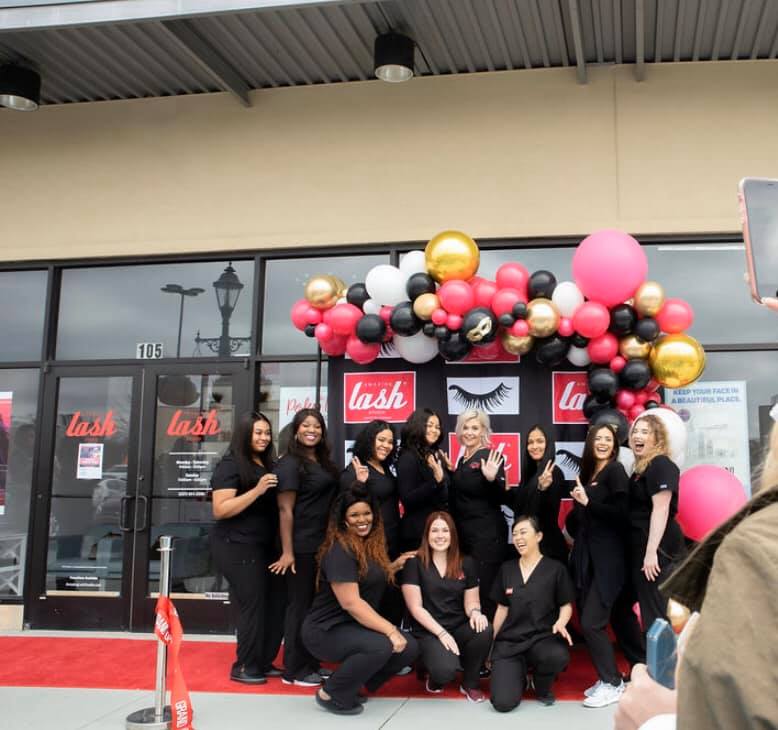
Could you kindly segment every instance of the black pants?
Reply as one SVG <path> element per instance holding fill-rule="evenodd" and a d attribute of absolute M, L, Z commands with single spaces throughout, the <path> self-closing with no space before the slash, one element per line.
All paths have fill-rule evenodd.
<path fill-rule="evenodd" d="M 229 582 L 230 599 L 236 613 L 237 647 L 236 669 L 244 667 L 252 673 L 261 672 L 269 668 L 278 653 L 283 631 L 283 619 L 285 607 L 285 588 L 282 580 L 272 574 L 267 567 L 276 557 L 267 546 L 232 541 L 213 533 L 211 543 L 214 562 L 217 569 Z"/>
<path fill-rule="evenodd" d="M 636 616 L 633 610 L 633 605 L 638 600 L 630 580 L 628 580 L 616 600 L 611 610 L 611 625 L 616 636 L 618 644 L 622 652 L 631 665 L 639 663 L 645 663 L 646 655 L 645 637 L 642 632 Z"/>
<path fill-rule="evenodd" d="M 479 584 L 479 594 L 482 612 L 488 619 L 490 623 L 493 622 L 496 606 L 495 602 L 491 599 L 490 594 L 497 574 L 501 566 L 503 561 L 495 562 L 477 560 L 477 565 Z"/>
<path fill-rule="evenodd" d="M 622 678 L 616 663 L 614 650 L 607 632 L 607 628 L 611 612 L 611 606 L 604 602 L 594 579 L 588 589 L 582 593 L 579 607 L 582 632 L 594 665 L 600 680 L 615 686 L 620 685 Z"/>
<path fill-rule="evenodd" d="M 339 703 L 347 707 L 354 706 L 359 689 L 365 685 L 369 691 L 374 692 L 403 667 L 413 663 L 418 653 L 418 644 L 411 634 L 403 634 L 407 640 L 407 645 L 401 653 L 393 653 L 391 641 L 382 634 L 368 629 L 352 621 L 324 630 L 311 621 L 305 621 L 302 632 L 303 640 L 310 651 L 321 660 L 340 663 L 338 667 L 324 683 L 323 689 Z"/>
<path fill-rule="evenodd" d="M 284 632 L 284 678 L 289 680 L 302 678 L 319 668 L 319 663 L 309 652 L 304 645 L 300 635 L 303 623 L 315 596 L 316 564 L 315 554 L 299 554 L 295 555 L 295 574 L 288 570 L 286 576 L 288 603 Z"/>
<path fill-rule="evenodd" d="M 491 703 L 498 712 L 509 712 L 519 705 L 525 688 L 528 669 L 533 669 L 535 689 L 538 696 L 549 695 L 555 677 L 564 670 L 569 662 L 569 652 L 564 640 L 557 636 L 551 636 L 536 642 L 527 652 L 512 654 L 500 650 L 499 642 L 495 647 L 497 657 L 493 659 L 491 679 Z"/>
<path fill-rule="evenodd" d="M 470 626 L 466 621 L 450 633 L 459 647 L 459 656 L 446 649 L 437 637 L 425 631 L 417 635 L 421 660 L 428 672 L 431 684 L 441 687 L 454 680 L 456 673 L 461 665 L 463 672 L 462 686 L 470 690 L 479 686 L 480 670 L 490 650 L 493 634 L 491 625 L 481 632 L 475 632 Z"/>

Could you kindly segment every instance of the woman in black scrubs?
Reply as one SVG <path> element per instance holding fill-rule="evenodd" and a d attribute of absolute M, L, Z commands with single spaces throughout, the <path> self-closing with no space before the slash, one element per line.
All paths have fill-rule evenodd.
<path fill-rule="evenodd" d="M 284 683 L 302 686 L 318 686 L 322 681 L 318 663 L 302 644 L 300 632 L 304 618 L 312 603 L 315 591 L 316 573 L 316 554 L 324 539 L 331 504 L 338 485 L 337 470 L 331 459 L 324 418 L 317 409 L 301 409 L 292 420 L 292 437 L 286 455 L 278 462 L 275 471 L 278 477 L 278 502 L 282 555 L 270 568 L 274 573 L 286 575 L 288 602 L 284 634 Z"/>
<path fill-rule="evenodd" d="M 408 554 L 391 563 L 386 552 L 380 514 L 374 497 L 357 483 L 339 495 L 334 506 L 324 542 L 319 553 L 320 566 L 318 576 L 319 591 L 303 626 L 303 638 L 308 649 L 321 660 L 340 663 L 338 667 L 316 693 L 316 703 L 334 714 L 351 715 L 362 713 L 365 698 L 358 693 L 362 686 L 374 692 L 401 668 L 413 662 L 419 650 L 415 639 L 381 616 L 377 610 L 386 584 L 394 581 L 394 573 L 401 568 Z"/>
<path fill-rule="evenodd" d="M 575 583 L 582 631 L 598 676 L 597 683 L 585 691 L 584 707 L 602 707 L 618 702 L 624 688 L 621 674 L 617 667 L 614 651 L 606 630 L 613 606 L 625 583 L 627 572 L 624 537 L 628 513 L 628 476 L 617 459 L 619 447 L 614 429 L 607 424 L 589 428 L 583 451 L 580 474 L 572 494 L 575 504 L 566 521 L 567 530 L 575 540 L 572 550 L 570 564 Z"/>
<path fill-rule="evenodd" d="M 448 490 L 450 463 L 447 456 L 439 448 L 443 438 L 440 416 L 429 408 L 419 408 L 412 413 L 403 429 L 401 449 L 397 463 L 398 489 L 404 512 L 400 525 L 401 549 L 406 550 L 415 550 L 419 547 L 427 517 L 434 511 L 446 510 L 448 502 Z"/>
<path fill-rule="evenodd" d="M 489 621 L 493 620 L 495 605 L 490 596 L 491 587 L 498 570 L 508 555 L 507 524 L 501 510 L 501 506 L 507 498 L 503 455 L 489 447 L 491 432 L 489 416 L 481 410 L 468 410 L 457 416 L 456 433 L 463 450 L 451 478 L 449 497 L 451 508 L 461 539 L 463 552 L 476 560 L 480 587 L 481 607 Z"/>
<path fill-rule="evenodd" d="M 215 469 L 211 481 L 214 524 L 211 536 L 212 554 L 217 570 L 228 579 L 231 604 L 237 608 L 237 657 L 229 675 L 232 680 L 249 684 L 264 684 L 268 675 L 275 676 L 279 671 L 271 666 L 280 646 L 283 631 L 284 585 L 268 571 L 268 566 L 277 554 L 278 518 L 276 495 L 277 478 L 270 470 L 273 466 L 272 430 L 269 420 L 259 412 L 241 415 L 234 429 L 230 448 Z"/>
<path fill-rule="evenodd" d="M 666 618 L 666 601 L 659 592 L 657 579 L 666 577 L 674 566 L 685 554 L 685 545 L 681 529 L 675 519 L 678 503 L 679 469 L 669 457 L 668 437 L 664 425 L 660 419 L 649 414 L 636 419 L 630 434 L 630 446 L 635 456 L 634 471 L 629 482 L 629 511 L 631 576 L 640 607 L 643 628 L 646 632 L 657 618 Z"/>
<path fill-rule="evenodd" d="M 546 706 L 556 702 L 551 690 L 555 677 L 566 668 L 569 660 L 568 644 L 573 645 L 566 627 L 572 615 L 575 591 L 566 568 L 560 563 L 541 554 L 540 545 L 543 536 L 535 517 L 520 515 L 513 526 L 513 540 L 520 559 L 507 561 L 500 569 L 492 591 L 493 600 L 498 604 L 494 622 L 494 643 L 492 651 L 491 702 L 498 712 L 511 712 L 520 702 L 525 688 L 528 669 L 532 669 L 537 699 Z"/>
<path fill-rule="evenodd" d="M 461 663 L 463 675 L 460 691 L 469 701 L 478 703 L 486 699 L 479 687 L 480 669 L 491 648 L 492 632 L 486 617 L 481 611 L 477 567 L 473 559 L 460 554 L 457 531 L 452 518 L 447 512 L 434 512 L 428 517 L 422 542 L 416 557 L 408 561 L 403 572 L 403 594 L 414 624 L 414 633 L 419 643 L 422 662 L 428 673 L 426 688 L 429 693 L 441 693 L 444 685 L 452 681 Z"/>
<path fill-rule="evenodd" d="M 541 550 L 543 554 L 566 564 L 568 559 L 568 550 L 566 541 L 558 523 L 561 500 L 566 494 L 566 486 L 563 473 L 559 467 L 554 464 L 555 456 L 555 442 L 547 429 L 539 425 L 533 425 L 527 433 L 526 444 L 522 461 L 521 485 L 513 490 L 512 499 L 512 508 L 515 515 L 523 514 L 537 517 L 543 536 Z"/>

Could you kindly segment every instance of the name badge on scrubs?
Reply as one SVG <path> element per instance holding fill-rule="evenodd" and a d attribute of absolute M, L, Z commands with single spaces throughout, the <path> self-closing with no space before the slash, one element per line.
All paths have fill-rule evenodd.
<path fill-rule="evenodd" d="M 513 593 L 513 587 L 509 587 L 505 589 L 505 595 L 512 595 Z"/>

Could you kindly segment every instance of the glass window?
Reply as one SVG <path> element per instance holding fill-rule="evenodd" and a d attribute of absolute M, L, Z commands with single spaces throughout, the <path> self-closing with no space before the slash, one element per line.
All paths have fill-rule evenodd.
<path fill-rule="evenodd" d="M 327 273 L 337 276 L 348 285 L 365 280 L 367 273 L 376 265 L 389 263 L 389 255 L 370 255 L 366 256 L 354 256 L 277 260 L 268 261 L 266 269 L 263 320 L 263 341 L 262 350 L 264 354 L 309 354 L 317 352 L 315 339 L 307 337 L 292 325 L 289 314 L 293 303 L 302 298 L 306 281 L 315 274 Z"/>
<path fill-rule="evenodd" d="M 224 357 L 250 354 L 254 261 L 188 263 L 70 269 L 63 271 L 59 322 L 57 338 L 57 359 L 69 359 L 160 357 Z M 140 344 L 151 345 L 139 355 Z"/>
<path fill-rule="evenodd" d="M 262 364 L 258 408 L 271 419 L 277 452 L 280 456 L 286 451 L 291 434 L 291 423 L 296 412 L 302 409 L 315 406 L 316 362 L 302 362 L 266 363 Z M 325 360 L 322 364 L 321 384 L 321 407 L 326 421 L 327 417 L 327 364 Z"/>
<path fill-rule="evenodd" d="M 5 271 L 0 273 L 0 339 L 3 344 L 0 357 L 3 361 L 40 360 L 41 355 L 46 296 L 47 271 Z"/>
<path fill-rule="evenodd" d="M 38 370 L 0 370 L 0 598 L 22 596 L 33 466 L 39 375 Z"/>
<path fill-rule="evenodd" d="M 494 280 L 498 268 L 503 264 L 509 262 L 518 262 L 525 266 L 530 274 L 538 270 L 546 270 L 552 272 L 558 281 L 572 280 L 572 259 L 575 248 L 538 248 L 491 250 L 481 251 L 479 269 L 476 275 L 489 279 Z"/>

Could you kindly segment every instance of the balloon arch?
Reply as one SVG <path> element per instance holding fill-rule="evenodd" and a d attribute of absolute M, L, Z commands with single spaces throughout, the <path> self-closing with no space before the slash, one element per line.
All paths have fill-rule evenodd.
<path fill-rule="evenodd" d="M 645 253 L 634 237 L 617 230 L 600 230 L 586 237 L 576 248 L 572 260 L 573 281 L 558 282 L 552 271 L 540 270 L 531 273 L 518 261 L 501 264 L 493 281 L 477 276 L 480 254 L 477 244 L 465 233 L 449 230 L 432 237 L 425 249 L 408 252 L 398 267 L 382 264 L 370 269 L 364 282 L 347 286 L 334 275 L 318 274 L 307 281 L 303 297 L 293 305 L 290 316 L 295 327 L 316 340 L 330 358 L 347 355 L 359 364 L 369 364 L 379 356 L 382 344 L 392 342 L 404 361 L 423 364 L 439 355 L 450 361 L 462 360 L 474 348 L 503 349 L 518 356 L 532 353 L 540 364 L 555 368 L 566 359 L 576 367 L 588 367 L 588 395 L 582 409 L 591 423 L 611 422 L 625 435 L 628 425 L 648 409 L 661 405 L 660 386 L 678 388 L 697 380 L 705 366 L 705 352 L 698 342 L 684 332 L 693 324 L 693 309 L 683 299 L 667 298 L 660 283 L 647 280 L 648 265 Z"/>

